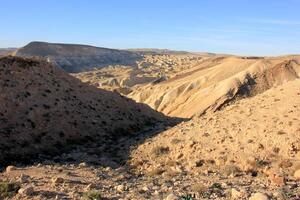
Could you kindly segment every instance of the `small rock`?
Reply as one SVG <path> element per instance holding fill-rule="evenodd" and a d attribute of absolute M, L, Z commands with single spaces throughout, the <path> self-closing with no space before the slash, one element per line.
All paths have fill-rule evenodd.
<path fill-rule="evenodd" d="M 125 190 L 125 186 L 123 185 L 118 185 L 117 187 L 116 185 L 116 190 L 121 193 Z"/>
<path fill-rule="evenodd" d="M 79 167 L 87 167 L 87 163 L 83 162 L 79 164 Z"/>
<path fill-rule="evenodd" d="M 16 168 L 15 166 L 7 166 L 6 169 L 7 174 L 8 173 L 17 169 Z"/>
<path fill-rule="evenodd" d="M 175 195 L 172 193 L 168 195 L 165 200 L 179 200 L 179 198 Z"/>
<path fill-rule="evenodd" d="M 241 189 L 237 190 L 239 189 L 233 188 L 231 190 L 231 195 L 232 199 L 239 199 L 244 197 L 247 196 L 247 192 L 245 190 Z"/>
<path fill-rule="evenodd" d="M 298 180 L 300 180 L 300 169 L 296 170 L 294 173 L 294 177 Z"/>
<path fill-rule="evenodd" d="M 88 186 L 84 189 L 87 191 L 89 191 L 95 188 L 95 185 L 94 184 L 91 184 L 87 185 Z"/>
<path fill-rule="evenodd" d="M 250 200 L 269 200 L 269 198 L 266 194 L 258 192 L 258 193 L 253 194 L 249 199 Z"/>
<path fill-rule="evenodd" d="M 195 165 L 196 167 L 200 167 L 204 165 L 204 160 L 199 160 L 197 161 L 196 161 Z"/>
<path fill-rule="evenodd" d="M 274 176 L 270 176 L 269 178 L 274 185 L 281 187 L 285 185 L 285 178 L 283 176 L 273 175 Z"/>
<path fill-rule="evenodd" d="M 52 179 L 52 185 L 57 185 L 57 184 L 65 182 L 64 181 L 64 179 L 60 177 L 55 177 L 53 178 Z"/>
<path fill-rule="evenodd" d="M 34 191 L 33 187 L 25 187 L 27 188 L 22 188 L 18 190 L 18 193 L 21 195 L 31 196 L 34 192 Z"/>
<path fill-rule="evenodd" d="M 183 157 L 184 156 L 183 153 L 180 153 L 176 155 L 176 158 L 179 159 Z"/>
<path fill-rule="evenodd" d="M 25 174 L 21 174 L 19 178 L 19 180 L 21 183 L 25 183 L 29 181 L 30 176 L 29 176 Z"/>
<path fill-rule="evenodd" d="M 141 189 L 145 192 L 149 191 L 149 188 L 146 186 L 145 186 Z"/>

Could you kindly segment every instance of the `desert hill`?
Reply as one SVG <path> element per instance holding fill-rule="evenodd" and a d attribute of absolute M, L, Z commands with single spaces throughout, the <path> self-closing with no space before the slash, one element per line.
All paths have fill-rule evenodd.
<path fill-rule="evenodd" d="M 296 79 L 273 88 L 252 98 L 243 99 L 215 113 L 209 113 L 201 117 L 195 117 L 191 120 L 166 131 L 148 140 L 133 151 L 131 163 L 142 172 L 151 176 L 157 176 L 174 180 L 182 180 L 181 184 L 188 183 L 187 193 L 197 192 L 197 199 L 213 198 L 223 199 L 222 191 L 228 189 L 228 199 L 248 198 L 251 193 L 262 191 L 274 199 L 299 199 L 299 186 L 291 187 L 295 182 L 294 172 L 299 169 L 300 159 L 300 86 L 300 79 Z M 210 187 L 213 182 L 222 182 L 218 192 Z M 182 191 L 182 186 L 174 186 L 177 190 Z M 214 190 L 217 197 L 212 195 Z M 181 174 L 185 174 L 184 179 Z"/>
<path fill-rule="evenodd" d="M 206 59 L 202 62 L 188 69 L 176 74 L 176 76 L 168 80 L 155 84 L 151 84 L 138 85 L 132 89 L 132 92 L 127 96 L 137 101 L 145 103 L 149 105 L 153 108 L 170 116 L 189 117 L 202 114 L 209 111 L 215 111 L 230 101 L 245 96 L 252 96 L 256 94 L 261 93 L 270 88 L 300 77 L 300 57 L 287 57 L 265 58 L 247 58 L 230 56 L 228 57 L 214 57 Z"/>
<path fill-rule="evenodd" d="M 117 65 L 73 75 L 87 83 L 83 83 L 68 74 L 46 62 L 10 57 L 0 59 L 1 94 L 0 125 L 1 134 L 0 147 L 2 160 L 8 161 L 23 158 L 27 155 L 40 153 L 65 152 L 54 156 L 44 156 L 31 165 L 8 166 L 0 175 L 4 183 L 20 183 L 22 190 L 11 199 L 157 199 L 162 200 L 177 199 L 204 199 L 229 200 L 233 199 L 258 200 L 296 200 L 300 198 L 299 182 L 300 174 L 299 117 L 300 113 L 299 66 L 299 56 L 266 57 L 255 57 L 187 55 L 146 55 L 138 62 L 136 67 Z M 168 115 L 191 117 L 190 121 L 183 122 L 173 127 L 167 125 L 171 122 L 161 114 L 116 93 L 99 89 L 93 86 L 110 90 L 117 90 L 130 97 L 146 103 Z M 63 152 L 65 145 L 72 147 Z"/>
<path fill-rule="evenodd" d="M 49 63 L 37 60 L 15 57 L 2 57 L 0 61 L 0 138 L 0 164 L 3 164 L 18 160 L 27 159 L 32 155 L 36 157 L 39 154 L 55 154 L 60 152 L 69 145 L 80 143 L 87 143 L 90 141 L 97 141 L 101 146 L 100 154 L 104 155 L 106 150 L 111 150 L 108 143 L 116 143 L 118 139 L 131 136 L 140 131 L 144 128 L 158 122 L 163 122 L 167 119 L 163 115 L 152 110 L 146 105 L 138 104 L 131 100 L 121 96 L 117 93 L 107 91 L 85 84 L 74 78 L 62 70 L 57 68 Z"/>
<path fill-rule="evenodd" d="M 43 58 L 52 63 L 55 64 L 63 69 L 68 72 L 79 72 L 93 69 L 94 68 L 110 65 L 120 64 L 125 65 L 134 65 L 136 61 L 142 58 L 140 54 L 124 50 L 120 50 L 104 48 L 96 47 L 87 45 L 69 44 L 48 43 L 44 42 L 31 42 L 22 48 L 18 49 L 13 55 L 24 57 L 38 57 Z"/>
<path fill-rule="evenodd" d="M 263 92 L 273 87 L 295 79 L 300 77 L 300 56 L 268 57 L 249 57 L 206 55 L 148 55 L 138 62 L 138 68 L 133 68 L 124 66 L 114 67 L 107 67 L 97 70 L 76 74 L 74 76 L 97 87 L 111 90 L 115 90 L 138 102 L 144 103 L 148 105 L 152 108 L 167 115 L 172 116 L 188 118 L 208 112 L 213 112 L 221 108 L 225 105 L 240 98 L 252 96 Z"/>

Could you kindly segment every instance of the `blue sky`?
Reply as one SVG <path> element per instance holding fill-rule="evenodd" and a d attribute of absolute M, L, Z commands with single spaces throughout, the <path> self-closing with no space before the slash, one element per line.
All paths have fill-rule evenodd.
<path fill-rule="evenodd" d="M 176 0 L 66 0 L 1 0 L 0 15 L 1 22 L 0 37 L 0 47 L 20 47 L 31 41 L 40 41 L 87 44 L 104 47 L 117 48 L 165 48 L 183 50 L 238 54 L 242 55 L 272 55 L 300 53 L 300 0 Z"/>

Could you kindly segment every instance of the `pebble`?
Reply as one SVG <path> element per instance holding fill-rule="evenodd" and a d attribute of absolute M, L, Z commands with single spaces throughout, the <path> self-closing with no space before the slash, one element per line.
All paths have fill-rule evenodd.
<path fill-rule="evenodd" d="M 149 188 L 146 186 L 145 186 L 141 189 L 145 192 L 149 191 Z"/>
<path fill-rule="evenodd" d="M 29 176 L 25 174 L 21 174 L 19 178 L 19 180 L 21 183 L 25 183 L 29 181 L 30 176 Z"/>
<path fill-rule="evenodd" d="M 269 198 L 266 194 L 258 192 L 258 193 L 253 194 L 249 199 L 250 200 L 269 200 Z"/>
<path fill-rule="evenodd" d="M 87 167 L 87 163 L 83 162 L 79 164 L 79 167 Z"/>
<path fill-rule="evenodd" d="M 118 185 L 117 187 L 116 185 L 116 190 L 121 193 L 125 190 L 125 186 L 123 185 Z"/>
<path fill-rule="evenodd" d="M 175 195 L 172 193 L 168 195 L 165 200 L 179 200 L 179 198 Z"/>
<path fill-rule="evenodd" d="M 52 184 L 55 185 L 61 183 L 65 182 L 64 181 L 64 179 L 60 177 L 55 177 L 53 178 L 52 179 Z"/>
<path fill-rule="evenodd" d="M 22 188 L 18 190 L 18 193 L 22 195 L 24 195 L 31 196 L 34 192 L 34 191 L 33 187 L 25 187 L 27 188 Z"/>
<path fill-rule="evenodd" d="M 87 191 L 91 190 L 95 188 L 94 184 L 88 184 L 85 189 Z"/>

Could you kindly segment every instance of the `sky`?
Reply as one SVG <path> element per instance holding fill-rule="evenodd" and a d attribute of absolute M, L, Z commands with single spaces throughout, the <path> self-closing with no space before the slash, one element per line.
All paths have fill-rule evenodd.
<path fill-rule="evenodd" d="M 300 54 L 300 0 L 175 0 L 13 0 L 0 0 L 0 19 L 1 23 L 0 34 L 0 48 L 11 47 L 21 47 L 32 41 L 42 41 L 62 43 L 88 44 L 101 47 L 116 48 L 166 48 L 170 49 L 203 52 L 225 53 L 241 55 L 267 55 Z"/>

